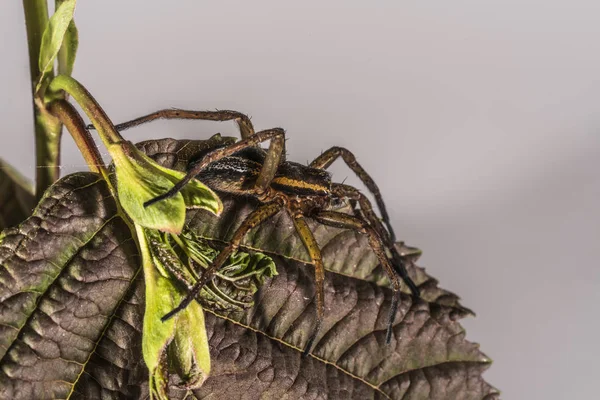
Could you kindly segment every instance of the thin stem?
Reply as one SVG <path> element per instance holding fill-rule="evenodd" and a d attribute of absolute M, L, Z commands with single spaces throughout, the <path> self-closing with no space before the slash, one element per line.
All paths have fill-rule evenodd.
<path fill-rule="evenodd" d="M 25 18 L 27 33 L 29 52 L 30 77 L 32 84 L 32 89 L 34 89 L 40 74 L 39 67 L 39 56 L 43 32 L 49 21 L 47 2 L 46 0 L 23 0 L 23 6 L 25 14 Z"/>
<path fill-rule="evenodd" d="M 36 195 L 39 200 L 47 188 L 59 178 L 60 152 L 60 143 L 62 126 L 58 120 L 52 117 L 44 110 L 39 108 L 41 103 L 35 101 L 33 105 L 34 117 L 36 160 Z M 39 67 L 39 58 L 42 36 L 49 20 L 46 0 L 23 0 L 29 52 L 30 76 L 33 94 L 40 74 Z M 53 72 L 49 71 L 48 78 L 52 78 Z"/>
<path fill-rule="evenodd" d="M 92 123 L 98 131 L 99 135 L 106 146 L 124 141 L 122 136 L 118 133 L 113 124 L 104 111 L 94 98 L 83 85 L 73 78 L 65 75 L 60 75 L 53 79 L 48 88 L 49 90 L 54 91 L 63 90 L 74 98 L 90 119 Z"/>
<path fill-rule="evenodd" d="M 60 99 L 51 102 L 48 106 L 48 110 L 62 122 L 70 133 L 89 167 L 91 171 L 102 175 L 103 177 L 108 178 L 108 172 L 98 149 L 92 137 L 87 129 L 83 120 L 80 115 L 68 101 Z"/>

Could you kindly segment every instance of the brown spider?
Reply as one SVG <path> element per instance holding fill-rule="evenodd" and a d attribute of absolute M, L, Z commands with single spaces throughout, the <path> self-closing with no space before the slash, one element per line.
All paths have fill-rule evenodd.
<path fill-rule="evenodd" d="M 395 236 L 379 189 L 373 180 L 360 165 L 350 151 L 340 147 L 333 147 L 322 154 L 307 166 L 285 160 L 285 134 L 283 129 L 275 128 L 256 133 L 248 117 L 241 113 L 227 110 L 215 111 L 193 111 L 174 109 L 166 109 L 117 125 L 117 130 L 123 130 L 158 119 L 192 119 L 218 121 L 236 120 L 243 140 L 237 142 L 216 135 L 211 138 L 208 150 L 196 156 L 189 166 L 186 176 L 168 192 L 147 202 L 145 207 L 177 194 L 191 179 L 196 178 L 215 190 L 236 195 L 253 196 L 263 204 L 247 216 L 230 241 L 178 306 L 161 319 L 166 320 L 185 308 L 200 292 L 203 287 L 239 246 L 248 232 L 282 210 L 289 214 L 315 268 L 316 290 L 316 325 L 305 346 L 304 354 L 308 354 L 317 335 L 321 328 L 324 316 L 324 268 L 319 247 L 304 218 L 311 218 L 325 225 L 353 230 L 368 235 L 370 245 L 391 281 L 394 294 L 389 313 L 386 340 L 389 343 L 400 296 L 400 276 L 408 286 L 415 297 L 420 297 L 419 289 L 407 274 L 403 259 L 394 246 Z M 333 183 L 326 169 L 340 156 L 374 195 L 385 226 L 374 212 L 370 202 L 359 190 L 348 185 Z M 329 210 L 331 205 L 346 198 L 358 204 L 361 209 L 355 208 L 354 215 Z M 256 145 L 270 139 L 269 149 L 265 150 Z M 386 254 L 386 248 L 392 256 L 390 260 Z"/>

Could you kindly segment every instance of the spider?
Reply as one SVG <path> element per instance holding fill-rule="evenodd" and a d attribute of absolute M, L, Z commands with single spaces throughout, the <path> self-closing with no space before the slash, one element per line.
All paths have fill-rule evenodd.
<path fill-rule="evenodd" d="M 400 277 L 407 285 L 415 298 L 420 298 L 419 289 L 407 274 L 403 258 L 395 248 L 394 243 L 396 238 L 379 189 L 373 180 L 356 160 L 351 152 L 341 147 L 333 147 L 324 152 L 307 166 L 285 160 L 285 133 L 283 129 L 277 128 L 256 132 L 250 120 L 245 114 L 230 110 L 196 111 L 174 109 L 164 109 L 115 126 L 120 131 L 158 119 L 190 119 L 220 121 L 236 120 L 241 134 L 241 141 L 227 140 L 217 135 L 209 139 L 209 148 L 198 155 L 190 162 L 186 176 L 169 191 L 147 202 L 146 207 L 177 194 L 191 179 L 196 178 L 218 192 L 255 197 L 262 204 L 248 215 L 227 244 L 177 307 L 161 318 L 167 320 L 183 309 L 196 298 L 205 284 L 211 280 L 214 274 L 238 248 L 249 231 L 283 210 L 289 214 L 315 268 L 316 312 L 316 324 L 305 345 L 304 354 L 310 353 L 314 341 L 321 329 L 324 317 L 324 282 L 325 272 L 319 247 L 312 232 L 307 225 L 306 218 L 311 218 L 324 225 L 353 230 L 368 236 L 369 244 L 391 281 L 394 294 L 389 312 L 386 336 L 386 343 L 390 342 L 393 325 L 400 297 Z M 340 156 L 357 175 L 374 196 L 383 221 L 377 217 L 369 200 L 357 189 L 348 185 L 332 182 L 330 173 L 325 170 Z M 354 207 L 354 215 L 331 210 L 331 206 L 342 200 L 349 200 L 360 206 Z M 257 145 L 270 140 L 268 151 Z M 386 249 L 391 255 L 391 260 L 386 254 Z"/>

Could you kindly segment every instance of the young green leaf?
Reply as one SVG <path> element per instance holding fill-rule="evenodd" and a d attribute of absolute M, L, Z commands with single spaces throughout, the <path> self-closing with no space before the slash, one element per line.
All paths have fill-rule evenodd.
<path fill-rule="evenodd" d="M 143 227 L 173 233 L 180 233 L 185 219 L 186 207 L 192 207 L 203 208 L 217 215 L 222 211 L 222 205 L 217 195 L 202 183 L 193 179 L 181 192 L 170 198 L 145 207 L 144 203 L 168 191 L 185 175 L 181 172 L 168 169 L 159 165 L 139 151 L 130 142 L 124 141 L 107 146 L 113 159 L 117 182 L 117 191 L 120 202 L 123 208 L 134 222 Z"/>
<path fill-rule="evenodd" d="M 71 20 L 64 37 L 63 42 L 58 54 L 58 73 L 71 76 L 73 69 L 79 42 L 78 34 L 78 30 L 73 19 Z"/>
<path fill-rule="evenodd" d="M 192 179 L 180 192 L 183 197 L 186 208 L 196 208 L 205 209 L 216 215 L 221 213 L 223 207 L 216 194 L 199 180 Z M 163 173 L 169 176 L 174 185 L 185 177 L 185 173 L 172 169 L 165 168 L 159 164 L 155 164 L 156 169 L 157 168 Z M 146 157 L 149 162 L 155 162 L 142 153 L 139 153 L 144 157 Z"/>
<path fill-rule="evenodd" d="M 143 203 L 167 191 L 173 187 L 171 180 L 143 158 L 135 157 L 136 152 L 131 152 L 131 143 L 123 142 L 109 147 L 108 149 L 113 159 L 116 174 L 118 198 L 124 210 L 134 222 L 142 227 L 176 233 L 180 232 L 185 218 L 185 205 L 181 194 L 157 203 L 154 207 L 145 208 Z"/>
<path fill-rule="evenodd" d="M 75 9 L 76 0 L 66 0 L 59 5 L 55 13 L 50 19 L 49 23 L 43 34 L 40 51 L 39 63 L 40 77 L 36 86 L 36 92 L 39 90 L 47 73 L 52 70 L 54 62 L 63 43 L 63 40 L 73 18 L 73 14 Z"/>

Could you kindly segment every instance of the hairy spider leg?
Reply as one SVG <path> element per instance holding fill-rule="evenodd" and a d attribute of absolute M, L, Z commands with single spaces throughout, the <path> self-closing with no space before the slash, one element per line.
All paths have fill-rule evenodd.
<path fill-rule="evenodd" d="M 179 312 L 186 308 L 198 295 L 206 283 L 211 280 L 215 272 L 219 270 L 229 257 L 237 250 L 247 233 L 253 228 L 257 226 L 281 210 L 284 202 L 280 199 L 275 199 L 275 201 L 263 205 L 256 209 L 247 216 L 240 226 L 235 232 L 229 243 L 218 255 L 209 267 L 205 270 L 200 278 L 177 307 L 166 314 L 160 319 L 164 322 L 169 319 Z"/>
<path fill-rule="evenodd" d="M 325 306 L 324 299 L 324 287 L 325 269 L 322 261 L 321 252 L 314 236 L 302 215 L 293 215 L 290 211 L 289 213 L 294 223 L 295 228 L 303 243 L 315 268 L 315 284 L 316 306 L 316 312 L 317 318 L 315 327 L 306 343 L 304 351 L 305 356 L 309 354 L 314 341 L 321 329 L 324 317 Z"/>
<path fill-rule="evenodd" d="M 390 235 L 377 216 L 374 211 L 371 203 L 366 196 L 357 189 L 349 185 L 338 183 L 332 183 L 332 192 L 336 197 L 343 198 L 347 198 L 355 203 L 351 203 L 355 216 L 366 218 L 386 244 L 388 246 L 393 245 Z M 359 209 L 355 209 L 356 203 L 361 207 Z"/>
<path fill-rule="evenodd" d="M 226 121 L 235 120 L 239 127 L 242 139 L 248 138 L 255 134 L 254 128 L 248 116 L 240 112 L 229 110 L 203 111 L 199 111 L 176 109 L 163 109 L 126 122 L 118 124 L 114 127 L 119 131 L 121 131 L 160 119 L 176 119 L 197 120 L 220 121 Z M 94 129 L 93 125 L 89 124 L 87 129 Z"/>
<path fill-rule="evenodd" d="M 399 303 L 401 291 L 400 290 L 400 280 L 384 251 L 384 243 L 373 227 L 365 221 L 350 215 L 344 213 L 333 211 L 322 211 L 310 216 L 324 225 L 353 230 L 359 232 L 368 236 L 370 246 L 384 268 L 392 284 L 393 295 L 388 317 L 386 337 L 386 343 L 390 343 L 393 325 Z"/>
<path fill-rule="evenodd" d="M 310 167 L 323 169 L 327 169 L 335 161 L 340 157 L 341 157 L 346 164 L 358 177 L 373 195 L 375 199 L 383 220 L 387 228 L 392 242 L 396 242 L 396 236 L 390 221 L 384 201 L 380 191 L 376 183 L 360 164 L 357 161 L 353 153 L 342 147 L 332 147 L 311 162 Z"/>
<path fill-rule="evenodd" d="M 257 194 L 263 193 L 268 187 L 276 171 L 282 156 L 285 152 L 285 131 L 281 128 L 275 128 L 259 132 L 248 138 L 219 149 L 213 150 L 191 166 L 184 177 L 178 182 L 169 191 L 150 200 L 143 204 L 145 208 L 157 202 L 171 197 L 175 195 L 192 179 L 205 168 L 210 164 L 223 158 L 231 155 L 245 148 L 250 147 L 265 141 L 272 140 L 256 184 Z"/>
<path fill-rule="evenodd" d="M 342 184 L 332 184 L 332 192 L 339 197 L 346 197 L 358 201 L 361 210 L 369 223 L 379 236 L 392 255 L 394 261 L 392 265 L 396 271 L 407 285 L 415 298 L 420 298 L 420 290 L 414 282 L 408 275 L 405 265 L 404 258 L 399 253 L 394 243 L 383 227 L 380 221 L 375 214 L 369 199 L 357 189 L 351 186 Z"/>

